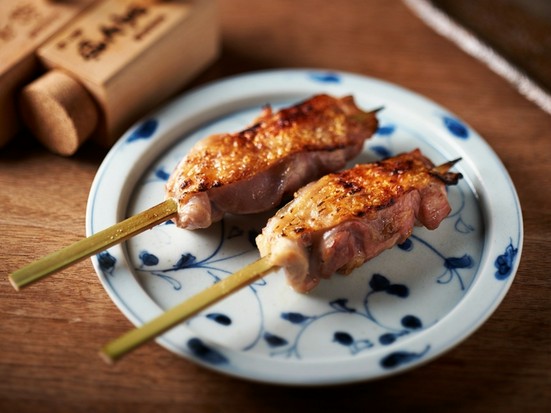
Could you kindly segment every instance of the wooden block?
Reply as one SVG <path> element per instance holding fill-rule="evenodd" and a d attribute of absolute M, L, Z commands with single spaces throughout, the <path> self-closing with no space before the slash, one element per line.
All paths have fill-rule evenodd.
<path fill-rule="evenodd" d="M 16 96 L 21 87 L 30 81 L 39 74 L 39 65 L 35 53 L 41 45 L 87 7 L 91 4 L 93 0 L 56 1 L 44 0 L 0 1 L 0 143 L 0 147 L 6 144 L 19 130 L 20 123 L 17 116 L 16 105 Z"/>
<path fill-rule="evenodd" d="M 74 128 L 78 130 L 91 129 L 93 138 L 105 146 L 111 146 L 131 124 L 181 88 L 194 76 L 218 55 L 218 32 L 215 0 L 138 1 L 134 0 L 105 1 L 91 8 L 78 19 L 56 35 L 37 52 L 45 66 L 72 78 L 88 92 L 95 102 L 98 112 L 96 119 L 90 118 L 91 128 Z M 63 153 L 54 139 L 36 125 L 55 122 L 50 112 L 35 105 L 28 95 L 44 80 L 40 78 L 23 90 L 21 109 L 34 133 L 54 152 Z M 42 92 L 49 91 L 55 100 L 56 84 L 39 88 Z M 88 136 L 72 137 L 71 140 L 81 142 Z M 65 120 L 74 117 L 67 107 Z M 72 145 L 62 145 L 64 149 Z"/>

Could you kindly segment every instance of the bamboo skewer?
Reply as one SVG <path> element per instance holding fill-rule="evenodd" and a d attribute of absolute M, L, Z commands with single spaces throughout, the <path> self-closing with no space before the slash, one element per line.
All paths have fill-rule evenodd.
<path fill-rule="evenodd" d="M 177 214 L 177 202 L 170 198 L 151 208 L 118 223 L 91 236 L 83 239 L 22 268 L 9 275 L 9 279 L 13 287 L 18 290 L 31 284 L 45 277 L 117 244 L 167 220 Z"/>
<path fill-rule="evenodd" d="M 207 307 L 219 301 L 234 292 L 257 280 L 274 268 L 269 256 L 261 258 L 197 294 L 140 327 L 130 331 L 106 345 L 100 352 L 100 356 L 107 362 L 111 364 L 132 350 L 166 331 L 196 314 Z"/>
<path fill-rule="evenodd" d="M 10 274 L 8 279 L 17 291 L 43 278 L 126 240 L 169 219 L 177 214 L 177 203 L 174 199 L 170 198 L 161 203 L 103 230 L 42 258 Z M 129 332 L 105 346 L 101 351 L 102 358 L 108 362 L 112 363 L 133 349 L 159 335 L 196 314 L 205 308 L 221 300 L 229 295 L 262 277 L 265 273 L 274 268 L 269 257 L 263 257 L 199 293 L 139 328 Z"/>

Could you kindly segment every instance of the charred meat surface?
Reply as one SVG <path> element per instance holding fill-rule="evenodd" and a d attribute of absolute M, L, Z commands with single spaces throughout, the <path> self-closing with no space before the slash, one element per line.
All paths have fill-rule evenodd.
<path fill-rule="evenodd" d="M 262 256 L 271 255 L 272 264 L 285 268 L 289 284 L 298 292 L 307 292 L 316 286 L 322 278 L 328 278 L 336 272 L 346 275 L 359 266 L 395 245 L 404 241 L 410 236 L 415 225 L 422 225 L 429 229 L 436 229 L 451 210 L 447 197 L 446 185 L 455 185 L 462 176 L 458 173 L 449 172 L 455 161 L 436 167 L 418 149 L 398 156 L 369 164 L 362 164 L 341 172 L 329 174 L 299 190 L 294 199 L 278 211 L 268 222 L 256 241 Z"/>
<path fill-rule="evenodd" d="M 290 196 L 303 185 L 326 174 L 340 169 L 361 151 L 365 140 L 376 131 L 378 124 L 375 112 L 364 112 L 357 107 L 352 97 L 335 98 L 328 95 L 317 95 L 309 99 L 274 113 L 270 106 L 266 106 L 251 126 L 240 132 L 213 135 L 197 143 L 176 167 L 166 186 L 166 197 L 178 200 L 178 215 L 174 220 L 179 227 L 190 229 L 206 228 L 213 222 L 220 220 L 225 212 L 239 214 L 255 213 L 268 210 L 279 205 L 284 197 Z"/>

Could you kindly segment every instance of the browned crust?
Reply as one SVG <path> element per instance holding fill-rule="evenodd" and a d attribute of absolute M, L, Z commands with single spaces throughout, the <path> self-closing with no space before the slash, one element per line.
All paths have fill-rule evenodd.
<path fill-rule="evenodd" d="M 454 163 L 435 168 L 431 161 L 422 155 L 418 149 L 414 151 L 374 163 L 358 165 L 342 172 L 329 174 L 299 191 L 293 201 L 277 213 L 276 218 L 280 220 L 273 232 L 292 239 L 306 236 L 306 234 L 327 229 L 329 222 L 331 227 L 351 219 L 375 219 L 380 211 L 393 205 L 401 196 L 410 191 L 425 188 L 432 184 L 456 184 L 461 175 L 457 173 L 446 172 Z"/>
<path fill-rule="evenodd" d="M 183 197 L 187 194 L 200 192 L 250 178 L 257 174 L 267 170 L 293 154 L 310 151 L 333 151 L 347 147 L 371 136 L 377 128 L 377 120 L 374 113 L 365 113 L 358 108 L 350 96 L 338 99 L 327 95 L 318 95 L 296 105 L 273 113 L 269 106 L 265 107 L 262 113 L 251 126 L 239 132 L 210 136 L 205 143 L 193 148 L 176 170 L 167 187 L 169 196 Z"/>

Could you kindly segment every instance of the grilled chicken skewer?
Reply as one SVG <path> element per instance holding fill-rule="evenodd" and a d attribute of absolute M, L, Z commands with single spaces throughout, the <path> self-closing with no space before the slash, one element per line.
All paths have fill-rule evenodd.
<path fill-rule="evenodd" d="M 180 227 L 188 229 L 204 228 L 221 219 L 224 213 L 245 214 L 267 211 L 279 205 L 286 196 L 290 196 L 302 186 L 328 173 L 341 169 L 362 150 L 364 142 L 376 131 L 378 124 L 375 112 L 363 112 L 356 105 L 352 97 L 336 98 L 323 94 L 314 97 L 274 113 L 270 107 L 266 106 L 260 116 L 246 129 L 237 133 L 213 135 L 195 145 L 176 167 L 167 184 L 166 197 L 178 200 L 178 214 L 174 221 Z"/>
<path fill-rule="evenodd" d="M 262 258 L 210 287 L 141 327 L 131 331 L 104 347 L 101 354 L 106 361 L 113 362 L 134 348 L 164 332 L 235 291 L 256 280 L 274 268 L 282 267 L 286 270 L 288 283 L 298 292 L 307 292 L 316 286 L 322 278 L 329 278 L 335 271 L 345 274 L 389 248 L 405 240 L 410 236 L 415 225 L 423 225 L 429 229 L 436 229 L 451 210 L 446 193 L 446 185 L 456 185 L 462 174 L 448 172 L 457 160 L 436 167 L 418 149 L 398 156 L 370 164 L 365 164 L 337 173 L 329 174 L 299 190 L 294 199 L 278 211 L 270 220 L 257 238 L 257 242 Z"/>
<path fill-rule="evenodd" d="M 152 208 L 41 259 L 11 274 L 10 281 L 16 290 L 106 249 L 171 218 L 182 228 L 192 229 L 208 227 L 212 222 L 220 220 L 225 212 L 240 214 L 265 211 L 279 204 L 283 198 L 307 183 L 329 172 L 338 170 L 361 151 L 364 141 L 374 133 L 378 125 L 376 111 L 364 112 L 357 107 L 352 97 L 336 98 L 326 95 L 318 95 L 302 102 L 274 113 L 266 106 L 260 116 L 246 129 L 238 133 L 214 135 L 197 143 L 180 163 L 171 176 L 166 188 L 166 200 Z"/>
<path fill-rule="evenodd" d="M 300 189 L 293 200 L 281 209 L 272 217 L 256 240 L 261 256 L 270 256 L 271 263 L 285 268 L 289 282 L 294 289 L 300 292 L 307 292 L 316 286 L 322 278 L 329 278 L 333 273 L 349 274 L 352 270 L 385 250 L 405 241 L 411 234 L 415 225 L 422 225 L 429 229 L 435 229 L 451 210 L 446 193 L 446 185 L 456 184 L 462 175 L 448 171 L 456 160 L 437 167 L 418 150 L 395 157 L 369 164 L 362 164 L 348 170 L 328 175 Z"/>

